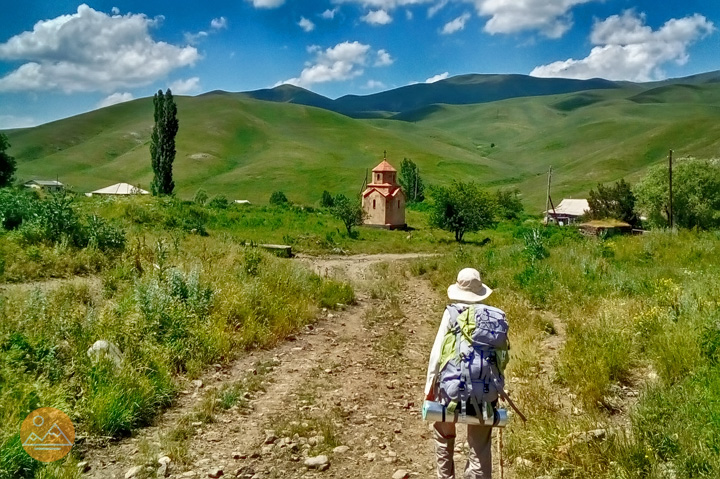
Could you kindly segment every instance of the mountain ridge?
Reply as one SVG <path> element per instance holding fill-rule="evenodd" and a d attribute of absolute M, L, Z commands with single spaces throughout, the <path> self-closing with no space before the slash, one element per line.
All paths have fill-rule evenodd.
<path fill-rule="evenodd" d="M 513 98 L 543 96 L 594 90 L 629 88 L 647 89 L 676 84 L 699 84 L 720 82 L 720 70 L 690 76 L 646 83 L 628 82 L 620 82 L 597 78 L 583 80 L 559 78 L 542 78 L 519 74 L 464 74 L 455 76 L 432 83 L 417 83 L 367 95 L 348 94 L 332 99 L 300 87 L 285 84 L 272 88 L 237 93 L 258 100 L 292 103 L 322 108 L 356 118 L 391 118 L 402 119 L 404 113 L 437 104 L 463 105 L 494 102 Z"/>

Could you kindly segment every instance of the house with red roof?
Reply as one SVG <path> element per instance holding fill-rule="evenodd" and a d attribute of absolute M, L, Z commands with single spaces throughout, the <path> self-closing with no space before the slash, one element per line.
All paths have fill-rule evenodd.
<path fill-rule="evenodd" d="M 404 192 L 397 182 L 397 170 L 388 163 L 386 158 L 372 170 L 372 178 L 362 195 L 362 205 L 366 215 L 365 224 L 392 229 L 406 228 L 405 215 L 405 204 L 406 200 Z"/>

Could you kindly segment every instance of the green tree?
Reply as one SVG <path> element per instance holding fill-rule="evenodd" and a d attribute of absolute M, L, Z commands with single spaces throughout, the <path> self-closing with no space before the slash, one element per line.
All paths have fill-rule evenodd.
<path fill-rule="evenodd" d="M 154 125 L 151 136 L 150 148 L 152 167 L 154 175 L 151 185 L 152 193 L 156 196 L 172 194 L 175 186 L 173 179 L 173 164 L 176 154 L 175 139 L 179 126 L 177 115 L 177 108 L 170 89 L 164 95 L 161 89 L 154 96 L 153 102 L 154 106 Z"/>
<path fill-rule="evenodd" d="M 281 206 L 287 205 L 290 203 L 284 192 L 280 191 L 276 191 L 271 194 L 269 201 L 270 205 Z"/>
<path fill-rule="evenodd" d="M 629 185 L 623 178 L 611 186 L 606 186 L 598 184 L 597 189 L 589 192 L 588 202 L 590 210 L 590 217 L 594 219 L 599 219 L 612 218 L 626 222 L 633 226 L 637 225 L 639 222 L 635 209 L 636 198 Z"/>
<path fill-rule="evenodd" d="M 331 210 L 332 215 L 342 221 L 345 226 L 349 236 L 353 236 L 352 227 L 362 225 L 365 217 L 365 213 L 359 201 L 352 201 L 343 194 L 339 194 L 334 197 L 334 205 Z"/>
<path fill-rule="evenodd" d="M 329 208 L 332 208 L 334 205 L 334 199 L 332 195 L 326 190 L 325 189 L 322 193 L 321 202 L 320 201 L 321 207 Z"/>
<path fill-rule="evenodd" d="M 421 202 L 425 199 L 424 192 L 424 185 L 420 176 L 419 169 L 415 163 L 411 159 L 404 158 L 401 164 L 401 169 L 399 177 L 399 182 L 406 196 L 408 203 L 416 203 Z"/>
<path fill-rule="evenodd" d="M 675 162 L 673 169 L 673 208 L 674 224 L 679 227 L 708 229 L 720 227 L 720 162 L 715 160 L 680 159 Z M 650 169 L 644 179 L 635 186 L 634 191 L 637 201 L 637 209 L 646 215 L 651 226 L 669 226 L 669 183 L 667 166 L 663 164 Z"/>
<path fill-rule="evenodd" d="M 466 232 L 475 232 L 494 225 L 494 219 L 493 210 L 495 205 L 493 199 L 473 182 L 464 182 L 454 181 L 449 187 L 432 187 L 431 192 L 434 203 L 431 210 L 430 219 L 430 225 L 454 233 L 456 241 L 462 241 Z"/>
<path fill-rule="evenodd" d="M 10 186 L 14 179 L 14 174 L 16 170 L 16 163 L 15 158 L 6 153 L 11 146 L 7 137 L 5 134 L 0 133 L 0 187 Z"/>
<path fill-rule="evenodd" d="M 518 189 L 512 190 L 497 190 L 495 199 L 496 205 L 496 215 L 500 218 L 508 220 L 518 219 L 524 211 L 523 205 L 520 199 L 520 193 Z"/>

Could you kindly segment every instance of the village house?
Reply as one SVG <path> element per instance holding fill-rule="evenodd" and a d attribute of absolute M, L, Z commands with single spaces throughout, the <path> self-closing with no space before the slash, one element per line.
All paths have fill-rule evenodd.
<path fill-rule="evenodd" d="M 566 226 L 576 222 L 590 210 L 587 199 L 563 199 L 557 206 L 545 212 L 545 224 L 554 222 L 560 226 Z"/>
<path fill-rule="evenodd" d="M 31 180 L 23 184 L 25 187 L 44 191 L 49 192 L 56 192 L 64 190 L 64 186 L 61 182 L 54 180 Z"/>
<path fill-rule="evenodd" d="M 391 229 L 406 228 L 405 215 L 405 195 L 397 181 L 397 170 L 388 163 L 386 158 L 372 170 L 372 178 L 362 195 L 362 205 L 366 216 L 364 224 Z"/>
<path fill-rule="evenodd" d="M 139 195 L 147 195 L 151 193 L 138 187 L 127 183 L 119 183 L 85 194 L 85 195 L 89 197 L 96 195 L 118 196 Z"/>

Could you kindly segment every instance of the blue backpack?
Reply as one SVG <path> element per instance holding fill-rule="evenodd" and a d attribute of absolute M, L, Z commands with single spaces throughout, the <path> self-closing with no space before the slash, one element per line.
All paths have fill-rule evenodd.
<path fill-rule="evenodd" d="M 498 398 L 508 399 L 504 389 L 504 370 L 509 358 L 508 324 L 504 312 L 500 309 L 480 304 L 475 304 L 463 307 L 452 304 L 447 307 L 450 317 L 447 330 L 443 341 L 438 378 L 438 399 L 452 414 L 459 405 L 461 416 L 471 415 L 489 419 Z"/>

